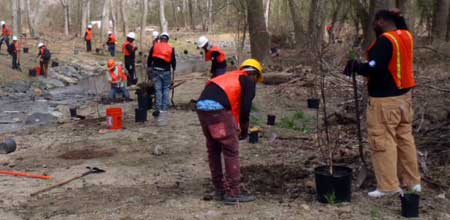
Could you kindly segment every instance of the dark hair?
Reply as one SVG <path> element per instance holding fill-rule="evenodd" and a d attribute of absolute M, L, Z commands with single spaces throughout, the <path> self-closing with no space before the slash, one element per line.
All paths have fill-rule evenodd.
<path fill-rule="evenodd" d="M 380 10 L 375 14 L 375 18 L 374 20 L 376 21 L 380 19 L 387 20 L 385 21 L 390 21 L 394 23 L 398 29 L 407 30 L 408 28 L 408 27 L 404 18 L 404 17 L 397 13 L 387 10 Z"/>

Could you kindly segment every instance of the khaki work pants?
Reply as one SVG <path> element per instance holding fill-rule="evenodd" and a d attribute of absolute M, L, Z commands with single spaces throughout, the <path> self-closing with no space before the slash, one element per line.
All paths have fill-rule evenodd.
<path fill-rule="evenodd" d="M 371 148 L 373 165 L 377 182 L 377 189 L 384 192 L 390 192 L 398 190 L 400 186 L 405 187 L 411 187 L 420 183 L 420 175 L 418 166 L 416 148 L 414 138 L 412 134 L 413 111 L 411 91 L 401 96 L 381 98 L 369 97 L 369 106 L 367 112 L 368 138 Z"/>

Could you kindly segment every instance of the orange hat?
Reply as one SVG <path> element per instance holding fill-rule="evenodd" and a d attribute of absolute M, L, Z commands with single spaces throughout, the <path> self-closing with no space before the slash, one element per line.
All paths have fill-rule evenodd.
<path fill-rule="evenodd" d="M 114 69 L 116 65 L 116 63 L 113 59 L 109 59 L 107 63 L 107 66 L 109 70 Z"/>

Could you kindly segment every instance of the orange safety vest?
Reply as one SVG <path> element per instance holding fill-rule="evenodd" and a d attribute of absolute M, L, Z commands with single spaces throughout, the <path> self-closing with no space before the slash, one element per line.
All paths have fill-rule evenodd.
<path fill-rule="evenodd" d="M 2 36 L 10 36 L 11 33 L 8 27 L 7 26 L 3 26 L 5 27 L 2 27 Z"/>
<path fill-rule="evenodd" d="M 395 31 L 387 32 L 380 35 L 387 38 L 391 43 L 393 47 L 392 57 L 390 61 L 388 69 L 392 76 L 395 82 L 398 89 L 404 89 L 416 87 L 416 83 L 413 71 L 414 39 L 412 35 L 409 31 L 405 30 L 397 30 Z M 367 57 L 370 61 L 369 52 L 373 47 L 375 43 L 372 43 L 369 47 L 367 53 Z"/>
<path fill-rule="evenodd" d="M 216 61 L 220 63 L 224 62 L 226 59 L 226 55 L 224 51 L 220 48 L 217 46 L 212 46 L 212 48 L 206 52 L 205 57 L 205 61 L 209 61 L 212 60 L 212 56 L 213 52 L 217 52 L 221 55 L 218 56 Z"/>
<path fill-rule="evenodd" d="M 131 56 L 131 54 L 135 51 L 128 51 L 127 46 L 130 45 L 134 48 L 135 48 L 135 46 L 132 42 L 128 41 L 127 41 L 123 44 L 122 49 L 124 56 Z"/>
<path fill-rule="evenodd" d="M 171 63 L 172 57 L 173 49 L 171 45 L 165 42 L 156 42 L 153 48 L 153 52 L 152 57 L 161 59 L 168 63 Z"/>
<path fill-rule="evenodd" d="M 116 38 L 114 34 L 113 34 L 108 38 L 108 42 L 106 43 L 111 44 L 115 44 L 116 42 Z"/>
<path fill-rule="evenodd" d="M 240 116 L 242 88 L 239 79 L 240 76 L 248 76 L 247 72 L 240 70 L 236 70 L 238 71 L 233 71 L 223 75 L 218 76 L 208 81 L 208 83 L 213 83 L 220 87 L 226 94 L 231 107 L 232 115 L 233 113 L 234 118 L 238 125 L 240 124 Z"/>
<path fill-rule="evenodd" d="M 124 74 L 122 65 L 118 65 L 115 69 L 111 70 L 109 70 L 110 76 L 111 74 L 112 82 L 116 83 L 119 82 L 119 79 L 123 80 L 121 81 L 125 81 L 127 80 L 127 76 Z M 118 72 L 118 74 L 115 73 L 116 69 Z"/>
<path fill-rule="evenodd" d="M 19 44 L 20 43 L 17 42 L 13 43 L 15 49 L 14 49 L 13 53 L 18 54 L 20 50 L 19 45 Z"/>
<path fill-rule="evenodd" d="M 93 36 L 92 34 L 92 30 L 87 29 L 86 31 L 86 35 L 85 40 L 89 41 L 92 40 Z"/>

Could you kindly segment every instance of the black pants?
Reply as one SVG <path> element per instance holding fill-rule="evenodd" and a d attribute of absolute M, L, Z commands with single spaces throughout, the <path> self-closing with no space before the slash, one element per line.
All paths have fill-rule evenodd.
<path fill-rule="evenodd" d="M 12 54 L 12 69 L 18 69 L 19 68 L 19 64 L 17 62 L 17 54 Z"/>
<path fill-rule="evenodd" d="M 8 49 L 9 43 L 9 37 L 5 36 L 7 37 L 2 37 L 4 36 L 0 37 L 0 50 L 1 52 L 1 47 L 3 43 L 4 41 Z"/>
<path fill-rule="evenodd" d="M 91 52 L 92 50 L 91 41 L 90 40 L 86 40 L 86 46 L 87 52 Z"/>
<path fill-rule="evenodd" d="M 127 80 L 128 85 L 135 85 L 137 82 L 137 78 L 135 74 L 135 58 L 133 57 L 125 57 L 125 69 L 126 67 L 128 74 L 129 72 L 129 77 L 128 82 Z"/>

